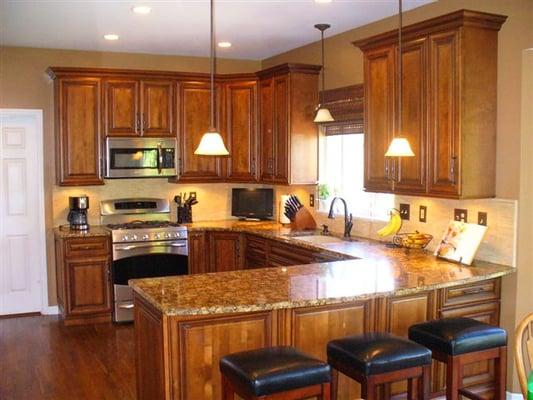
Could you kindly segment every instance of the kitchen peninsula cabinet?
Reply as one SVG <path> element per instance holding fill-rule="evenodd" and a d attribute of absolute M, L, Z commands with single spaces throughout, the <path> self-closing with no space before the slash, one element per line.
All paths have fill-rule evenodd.
<path fill-rule="evenodd" d="M 402 87 L 402 132 L 398 132 L 398 103 L 396 99 L 398 83 L 397 58 L 397 31 L 392 31 L 354 42 L 364 53 L 365 119 L 365 187 L 367 191 L 454 198 L 486 198 L 495 196 L 496 120 L 496 101 L 498 32 L 507 17 L 473 11 L 462 10 L 405 27 L 403 47 L 401 58 L 403 70 Z M 388 145 L 394 136 L 407 137 L 416 156 L 398 159 L 383 157 Z"/>
<path fill-rule="evenodd" d="M 260 152 L 260 180 L 266 183 L 289 184 L 316 184 L 318 177 L 318 131 L 316 125 L 313 121 L 318 100 L 318 75 L 321 67 L 289 64 L 262 71 L 258 74 L 260 78 L 259 88 Z"/>
<path fill-rule="evenodd" d="M 57 290 L 58 302 L 60 313 L 65 325 L 77 325 L 111 321 L 112 314 L 111 285 L 111 248 L 110 237 L 103 231 L 100 236 L 90 236 L 84 237 L 82 233 L 74 233 L 63 235 L 62 231 L 56 229 L 55 242 Z"/>
<path fill-rule="evenodd" d="M 243 235 L 241 233 L 231 232 L 218 232 L 214 231 L 209 233 L 208 238 L 210 269 L 211 272 L 219 272 L 239 270 L 243 268 L 244 260 L 242 250 Z"/>
<path fill-rule="evenodd" d="M 209 267 L 209 256 L 207 253 L 207 233 L 203 231 L 195 231 L 193 232 L 188 232 L 188 273 L 190 274 L 205 273 L 210 272 Z"/>

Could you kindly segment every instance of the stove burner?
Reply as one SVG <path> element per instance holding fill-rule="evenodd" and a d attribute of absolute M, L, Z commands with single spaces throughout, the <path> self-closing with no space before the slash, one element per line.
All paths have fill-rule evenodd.
<path fill-rule="evenodd" d="M 127 223 L 113 224 L 107 224 L 106 226 L 110 229 L 114 230 L 121 229 L 138 229 L 155 228 L 159 228 L 176 227 L 181 226 L 177 223 L 168 221 L 154 220 L 148 221 L 138 220 L 134 220 Z"/>

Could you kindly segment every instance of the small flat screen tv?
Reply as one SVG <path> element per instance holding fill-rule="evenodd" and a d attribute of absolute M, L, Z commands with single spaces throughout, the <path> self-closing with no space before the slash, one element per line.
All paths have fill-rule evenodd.
<path fill-rule="evenodd" d="M 273 218 L 273 189 L 265 188 L 250 189 L 240 188 L 232 188 L 232 216 L 238 217 L 243 219 L 246 218 L 261 219 L 261 220 Z"/>

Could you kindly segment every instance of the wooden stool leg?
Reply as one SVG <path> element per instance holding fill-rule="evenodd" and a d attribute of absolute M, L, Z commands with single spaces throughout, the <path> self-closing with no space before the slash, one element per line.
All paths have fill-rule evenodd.
<path fill-rule="evenodd" d="M 431 365 L 427 365 L 422 368 L 422 377 L 418 379 L 418 400 L 429 400 L 430 396 L 431 374 Z"/>
<path fill-rule="evenodd" d="M 222 375 L 222 381 L 221 379 L 222 387 L 222 400 L 234 400 L 234 397 L 235 393 L 232 388 L 228 381 L 224 375 Z"/>
<path fill-rule="evenodd" d="M 496 400 L 506 400 L 506 394 L 507 356 L 507 348 L 503 345 L 500 349 L 498 358 L 494 360 L 495 372 L 495 388 L 494 395 Z"/>
<path fill-rule="evenodd" d="M 321 392 L 320 400 L 329 400 L 331 399 L 330 394 L 331 396 L 331 387 L 330 383 L 325 383 L 323 384 L 322 385 L 322 394 Z"/>
<path fill-rule="evenodd" d="M 411 378 L 407 380 L 407 399 L 410 400 L 414 400 L 417 390 L 416 386 L 419 380 L 421 379 L 415 378 Z"/>
<path fill-rule="evenodd" d="M 334 368 L 332 368 L 332 372 L 331 389 L 331 400 L 337 400 L 338 387 L 339 371 Z"/>
<path fill-rule="evenodd" d="M 446 400 L 458 400 L 459 396 L 458 392 L 460 388 L 461 384 L 462 373 L 462 369 L 460 361 L 460 357 L 448 356 L 446 364 L 447 368 L 446 375 Z"/>
<path fill-rule="evenodd" d="M 361 382 L 361 395 L 363 399 L 368 400 L 374 400 L 376 397 L 376 386 L 372 377 L 368 377 L 365 382 Z"/>

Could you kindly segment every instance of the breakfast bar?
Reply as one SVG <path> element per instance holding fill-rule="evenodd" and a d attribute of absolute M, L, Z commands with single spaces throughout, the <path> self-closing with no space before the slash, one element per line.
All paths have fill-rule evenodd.
<path fill-rule="evenodd" d="M 240 231 L 257 238 L 281 241 L 297 250 L 302 247 L 346 256 L 344 260 L 301 265 L 251 269 L 129 281 L 135 293 L 135 316 L 138 399 L 220 399 L 220 382 L 219 361 L 224 355 L 245 350 L 278 345 L 290 345 L 325 360 L 326 344 L 330 340 L 352 334 L 384 330 L 404 337 L 412 324 L 438 318 L 464 316 L 499 325 L 500 277 L 515 271 L 512 267 L 477 261 L 470 267 L 441 260 L 425 252 L 388 248 L 382 243 L 366 240 L 313 244 L 288 236 L 278 229 L 198 225 L 190 229 Z M 465 368 L 465 384 L 482 392 L 490 390 L 492 367 L 487 362 L 474 364 Z M 339 399 L 352 399 L 359 396 L 360 386 L 342 375 L 339 386 Z M 434 393 L 442 392 L 444 385 L 442 365 L 435 363 L 432 387 Z M 399 383 L 387 388 L 391 395 L 405 392 L 405 384 Z"/>

